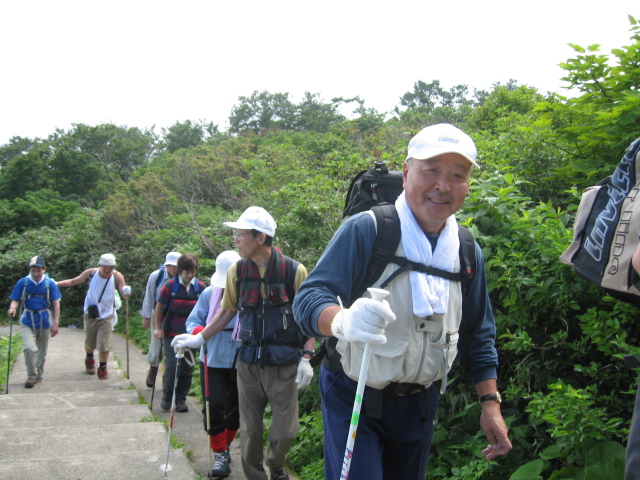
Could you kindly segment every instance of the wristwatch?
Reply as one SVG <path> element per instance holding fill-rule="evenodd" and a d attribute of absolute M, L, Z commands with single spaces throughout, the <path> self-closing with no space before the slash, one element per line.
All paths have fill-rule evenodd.
<path fill-rule="evenodd" d="M 499 392 L 496 392 L 496 393 L 484 395 L 480 396 L 480 400 L 479 398 L 480 403 L 482 403 L 486 401 L 494 401 L 500 404 L 503 401 Z"/>
<path fill-rule="evenodd" d="M 315 352 L 312 350 L 303 350 L 302 355 L 307 354 L 313 357 Z"/>

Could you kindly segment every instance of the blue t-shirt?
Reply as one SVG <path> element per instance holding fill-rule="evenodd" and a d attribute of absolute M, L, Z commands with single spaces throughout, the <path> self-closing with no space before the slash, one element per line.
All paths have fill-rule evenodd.
<path fill-rule="evenodd" d="M 61 294 L 59 288 L 54 280 L 43 277 L 40 283 L 36 284 L 30 276 L 19 279 L 10 296 L 11 300 L 19 302 L 21 301 L 25 283 L 27 283 L 24 308 L 24 312 L 21 321 L 24 325 L 34 328 L 51 328 L 51 320 L 47 311 L 50 307 L 47 297 L 47 281 L 49 284 L 49 301 L 53 302 L 61 299 Z"/>

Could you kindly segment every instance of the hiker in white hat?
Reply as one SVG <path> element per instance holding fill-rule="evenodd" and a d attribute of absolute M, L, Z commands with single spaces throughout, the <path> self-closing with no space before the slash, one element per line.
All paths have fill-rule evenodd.
<path fill-rule="evenodd" d="M 145 294 L 140 314 L 142 318 L 142 328 L 150 330 L 150 343 L 147 356 L 147 360 L 150 366 L 146 379 L 146 385 L 150 388 L 154 387 L 160 361 L 161 361 L 161 341 L 153 335 L 154 328 L 150 328 L 154 314 L 157 300 L 162 288 L 170 280 L 176 277 L 177 269 L 177 262 L 182 253 L 173 251 L 166 255 L 164 263 L 160 265 L 157 269 L 149 275 L 145 290 Z"/>
<path fill-rule="evenodd" d="M 97 373 L 100 380 L 108 379 L 107 365 L 110 349 L 110 336 L 113 328 L 116 312 L 116 288 L 124 299 L 129 299 L 131 288 L 125 284 L 125 280 L 122 274 L 115 270 L 116 264 L 116 257 L 110 253 L 101 255 L 98 264 L 98 268 L 89 268 L 76 277 L 58 282 L 58 287 L 69 287 L 88 282 L 88 288 L 84 303 L 83 316 L 85 335 L 85 349 L 86 353 L 85 364 L 86 372 L 91 375 Z M 95 349 L 99 351 L 99 365 L 97 369 L 94 354 Z"/>
<path fill-rule="evenodd" d="M 263 208 L 254 206 L 246 209 L 236 222 L 225 222 L 224 225 L 234 229 L 234 242 L 242 259 L 230 267 L 226 277 L 226 285 L 220 308 L 204 330 L 195 335 L 179 335 L 173 342 L 174 348 L 197 347 L 223 330 L 238 315 L 241 346 L 236 364 L 240 411 L 241 449 L 243 470 L 247 478 L 266 480 L 265 463 L 270 470 L 272 480 L 288 480 L 289 476 L 285 468 L 286 457 L 298 429 L 298 389 L 306 387 L 314 375 L 309 361 L 313 353 L 315 338 L 303 337 L 292 315 L 291 305 L 298 289 L 308 274 L 302 264 L 282 254 L 280 250 L 272 245 L 277 226 L 271 215 Z M 264 459 L 263 436 L 263 414 L 268 401 L 274 418 L 269 433 L 268 455 Z"/>
<path fill-rule="evenodd" d="M 14 287 L 10 296 L 11 302 L 7 314 L 14 318 L 20 308 L 20 318 L 24 357 L 28 377 L 25 383 L 25 388 L 30 388 L 43 380 L 44 368 L 48 346 L 49 338 L 57 336 L 59 325 L 61 295 L 56 282 L 47 275 L 45 262 L 42 257 L 36 256 L 30 259 L 28 268 L 29 274 L 19 280 Z"/>
<path fill-rule="evenodd" d="M 241 344 L 234 336 L 234 329 L 237 325 L 237 314 L 230 323 L 219 333 L 205 342 L 199 352 L 202 397 L 210 400 L 203 405 L 204 427 L 209 439 L 209 446 L 213 454 L 214 462 L 208 475 L 213 478 L 220 478 L 230 474 L 230 446 L 239 428 L 239 411 L 237 381 L 237 372 L 235 366 L 235 357 Z M 196 334 L 202 331 L 221 307 L 221 302 L 225 288 L 227 273 L 230 267 L 240 260 L 240 255 L 234 251 L 225 251 L 216 256 L 215 271 L 211 278 L 211 285 L 204 290 L 187 320 L 186 331 L 191 334 Z"/>

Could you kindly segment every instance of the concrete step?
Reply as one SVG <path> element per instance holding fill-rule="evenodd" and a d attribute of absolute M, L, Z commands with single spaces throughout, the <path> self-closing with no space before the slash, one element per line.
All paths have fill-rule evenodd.
<path fill-rule="evenodd" d="M 0 395 L 0 414 L 7 410 L 20 409 L 28 410 L 53 408 L 60 409 L 66 407 L 74 408 L 104 406 L 118 406 L 131 405 L 139 403 L 138 395 L 136 391 L 131 389 L 123 390 L 109 390 L 101 391 L 98 396 L 92 391 L 72 392 L 68 391 L 47 393 L 40 390 L 39 388 L 45 384 L 38 384 L 32 390 L 34 395 L 18 394 Z"/>
<path fill-rule="evenodd" d="M 0 411 L 0 421 L 4 429 L 31 428 L 35 422 L 34 414 L 46 416 L 48 427 L 67 427 L 73 425 L 81 425 L 87 427 L 122 424 L 153 421 L 151 414 L 147 405 L 127 405 L 125 406 L 98 406 L 74 408 L 54 408 L 16 409 Z"/>
<path fill-rule="evenodd" d="M 34 457 L 23 454 L 17 455 L 10 459 L 3 459 L 0 463 L 0 477 L 4 480 L 32 480 L 36 479 L 93 480 L 193 480 L 197 479 L 186 457 L 181 450 L 170 450 L 169 467 L 165 477 L 164 470 L 166 459 L 166 450 L 151 450 L 132 452 L 105 453 L 95 449 L 89 441 L 84 451 L 75 456 L 61 457 L 52 452 L 53 456 L 38 456 Z"/>

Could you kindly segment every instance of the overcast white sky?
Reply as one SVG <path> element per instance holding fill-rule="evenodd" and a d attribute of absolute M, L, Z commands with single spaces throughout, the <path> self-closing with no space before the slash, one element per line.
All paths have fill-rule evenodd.
<path fill-rule="evenodd" d="M 446 89 L 461 83 L 477 89 L 490 89 L 493 83 L 513 79 L 544 91 L 561 91 L 563 71 L 556 64 L 577 56 L 567 43 L 585 46 L 599 42 L 603 52 L 630 44 L 628 13 L 640 20 L 639 0 L 596 2 L 565 0 L 539 0 L 535 2 L 457 0 L 327 0 L 319 2 L 299 0 L 248 1 L 186 0 L 113 0 L 108 2 L 59 0 L 2 1 L 0 16 L 0 146 L 14 136 L 45 138 L 57 128 L 68 130 L 72 123 L 98 124 L 107 122 L 144 128 L 156 125 L 156 133 L 178 121 L 205 119 L 227 130 L 229 113 L 240 96 L 250 96 L 253 91 L 288 92 L 292 101 L 299 102 L 304 92 L 319 93 L 325 102 L 334 97 L 361 96 L 367 106 L 382 112 L 392 111 L 404 93 L 413 89 L 414 82 L 439 80 Z"/>

